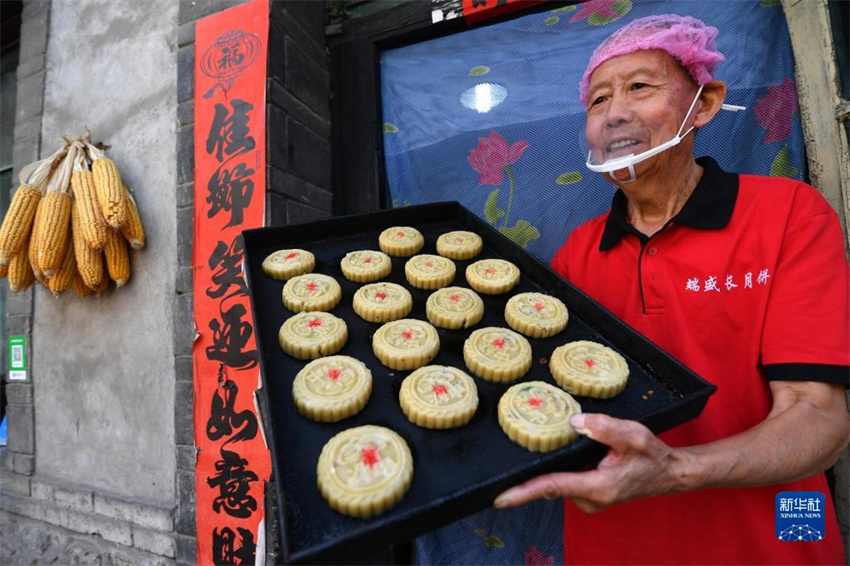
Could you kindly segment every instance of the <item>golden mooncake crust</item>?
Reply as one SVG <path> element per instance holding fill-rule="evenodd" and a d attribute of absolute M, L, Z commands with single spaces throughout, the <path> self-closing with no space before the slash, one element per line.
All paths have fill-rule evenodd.
<path fill-rule="evenodd" d="M 284 249 L 274 252 L 266 257 L 262 264 L 262 268 L 265 274 L 270 277 L 277 280 L 287 280 L 292 277 L 306 273 L 312 272 L 315 267 L 315 257 L 311 252 L 301 249 Z"/>
<path fill-rule="evenodd" d="M 318 422 L 336 422 L 356 414 L 362 410 L 368 402 L 372 389 L 372 378 L 370 370 L 363 362 L 348 356 L 337 355 L 321 358 L 310 362 L 297 374 L 293 383 L 292 392 L 295 404 L 300 413 L 306 417 Z"/>
<path fill-rule="evenodd" d="M 330 439 L 323 448 L 317 464 L 317 481 L 319 490 L 331 507 L 339 513 L 360 518 L 373 517 L 389 509 L 404 497 L 412 482 L 414 465 L 412 454 L 405 440 L 397 433 L 387 428 L 373 425 L 366 425 L 343 431 Z"/>
<path fill-rule="evenodd" d="M 478 399 L 477 388 L 473 379 L 460 369 L 445 366 L 429 365 L 412 372 L 403 382 L 398 396 L 403 411 L 410 421 L 423 428 L 436 429 L 456 428 L 465 424 L 472 418 L 478 408 Z"/>
<path fill-rule="evenodd" d="M 344 346 L 348 337 L 347 325 L 342 319 L 325 312 L 318 311 L 314 312 L 303 312 L 292 316 L 283 323 L 279 332 L 279 339 L 280 345 L 284 352 L 297 359 L 314 359 L 336 353 Z"/>
<path fill-rule="evenodd" d="M 355 282 L 366 283 L 376 281 L 389 275 L 392 270 L 392 262 L 389 256 L 382 252 L 371 250 L 358 250 L 347 253 L 341 261 L 340 266 L 344 276 L 349 280 Z"/>
<path fill-rule="evenodd" d="M 475 257 L 480 254 L 483 248 L 483 240 L 479 235 L 469 231 L 452 231 L 441 235 L 437 240 L 436 245 L 437 252 L 443 256 L 455 260 L 467 260 Z"/>
<path fill-rule="evenodd" d="M 555 380 L 563 389 L 571 394 L 604 399 L 613 397 L 623 391 L 627 384 L 629 373 L 628 364 L 622 355 L 610 348 L 591 341 L 576 341 L 561 346 L 555 349 L 550 358 L 550 370 Z"/>
<path fill-rule="evenodd" d="M 285 284 L 282 293 L 282 300 L 285 307 L 294 312 L 328 311 L 334 308 L 342 298 L 342 292 L 339 283 L 332 277 L 322 274 L 310 273 L 290 278 Z"/>
<path fill-rule="evenodd" d="M 405 274 L 408 281 L 412 286 L 422 289 L 436 289 L 444 287 L 448 285 L 454 280 L 456 271 L 454 261 L 437 255 L 423 254 L 414 256 L 407 261 L 405 265 Z"/>
<path fill-rule="evenodd" d="M 426 303 L 426 314 L 429 321 L 437 327 L 449 329 L 469 328 L 480 322 L 484 314 L 484 303 L 480 296 L 470 289 L 462 287 L 447 287 L 436 291 L 429 296 Z"/>
<path fill-rule="evenodd" d="M 497 259 L 484 259 L 469 265 L 466 270 L 466 279 L 470 286 L 477 292 L 487 294 L 502 294 L 514 288 L 520 282 L 520 272 L 516 265 L 505 260 Z"/>
<path fill-rule="evenodd" d="M 401 286 L 393 283 L 382 282 L 362 286 L 355 294 L 353 300 L 353 309 L 363 319 L 370 322 L 388 322 L 403 318 L 409 314 L 413 306 L 412 296 L 408 290 Z"/>
<path fill-rule="evenodd" d="M 505 320 L 511 328 L 527 336 L 534 338 L 543 338 L 552 336 L 564 330 L 568 323 L 568 312 L 564 303 L 555 297 L 539 293 L 520 293 L 510 298 L 505 307 Z"/>
<path fill-rule="evenodd" d="M 417 369 L 425 365 L 435 357 L 439 350 L 440 345 L 439 336 L 435 328 L 427 322 L 415 319 L 403 319 L 386 323 L 376 331 L 373 337 L 373 350 L 376 356 L 387 367 L 398 370 L 408 370 Z"/>
<path fill-rule="evenodd" d="M 537 452 L 549 452 L 576 440 L 578 435 L 569 423 L 570 416 L 582 412 L 579 404 L 571 395 L 556 387 L 540 380 L 513 385 L 502 396 L 498 405 L 498 420 L 503 430 L 510 439 L 529 450 Z"/>
<path fill-rule="evenodd" d="M 530 369 L 532 362 L 532 352 L 530 344 L 526 338 L 514 331 L 498 327 L 486 327 L 474 331 L 465 342 L 463 350 L 464 360 L 469 370 L 476 375 L 486 380 L 496 382 L 507 382 L 512 381 L 524 375 Z"/>
<path fill-rule="evenodd" d="M 389 227 L 381 233 L 379 237 L 379 246 L 381 250 L 390 255 L 400 257 L 412 256 L 421 250 L 424 245 L 424 237 L 418 230 L 412 227 L 402 226 Z"/>

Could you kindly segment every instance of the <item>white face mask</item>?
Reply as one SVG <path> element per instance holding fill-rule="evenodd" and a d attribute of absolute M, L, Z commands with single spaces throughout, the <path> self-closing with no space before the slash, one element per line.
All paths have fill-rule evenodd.
<path fill-rule="evenodd" d="M 695 107 L 703 88 L 700 86 L 686 115 L 676 135 L 667 142 L 638 154 L 631 154 L 611 159 L 601 163 L 594 163 L 591 149 L 587 151 L 586 165 L 591 171 L 608 174 L 618 183 L 630 183 L 636 180 L 635 165 L 679 144 L 695 127 L 691 126 L 683 135 L 682 131 Z M 617 178 L 610 174 L 620 170 L 628 170 L 629 178 L 625 180 Z"/>

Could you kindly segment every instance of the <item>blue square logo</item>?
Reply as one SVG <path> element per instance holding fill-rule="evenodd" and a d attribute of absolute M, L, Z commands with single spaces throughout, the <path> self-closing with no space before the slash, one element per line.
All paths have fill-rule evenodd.
<path fill-rule="evenodd" d="M 775 504 L 776 512 L 775 516 L 776 536 L 780 541 L 793 542 L 816 542 L 822 540 L 825 536 L 825 498 L 822 492 L 781 492 L 776 495 Z"/>

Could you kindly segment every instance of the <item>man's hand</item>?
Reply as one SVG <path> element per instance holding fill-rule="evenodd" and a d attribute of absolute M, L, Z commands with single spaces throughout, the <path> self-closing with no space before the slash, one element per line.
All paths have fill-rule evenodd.
<path fill-rule="evenodd" d="M 636 498 L 675 492 L 681 490 L 680 481 L 686 454 L 668 446 L 660 440 L 647 428 L 638 422 L 618 419 L 602 414 L 580 414 L 572 417 L 570 423 L 576 431 L 598 442 L 610 446 L 610 450 L 595 470 L 575 473 L 556 473 L 540 476 L 504 492 L 495 500 L 494 505 L 498 508 L 520 505 L 539 498 L 553 499 L 568 498 L 585 512 L 594 513 L 609 506 Z"/>
<path fill-rule="evenodd" d="M 600 414 L 575 415 L 570 422 L 575 430 L 611 448 L 596 470 L 577 473 L 558 473 L 537 477 L 500 495 L 493 504 L 498 508 L 519 505 L 538 498 L 552 499 L 562 497 L 573 500 L 581 509 L 592 513 L 614 504 L 637 498 L 705 488 L 721 488 L 772 485 L 809 477 L 833 465 L 848 445 L 850 422 L 843 385 L 808 381 L 771 381 L 770 386 L 773 398 L 772 410 L 764 421 L 741 433 L 705 444 L 673 449 L 662 442 L 645 427 L 637 422 L 617 419 Z"/>

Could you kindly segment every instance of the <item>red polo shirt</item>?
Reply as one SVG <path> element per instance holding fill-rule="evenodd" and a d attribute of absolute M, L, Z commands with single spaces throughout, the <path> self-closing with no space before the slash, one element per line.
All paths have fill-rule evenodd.
<path fill-rule="evenodd" d="M 769 380 L 811 380 L 847 384 L 850 373 L 850 285 L 840 223 L 834 211 L 812 187 L 790 179 L 726 173 L 711 158 L 698 159 L 705 173 L 682 210 L 651 238 L 639 233 L 625 219 L 626 197 L 618 190 L 609 213 L 578 227 L 552 259 L 552 268 L 629 324 L 718 388 L 700 417 L 659 436 L 671 446 L 698 445 L 740 433 L 765 420 L 772 406 Z M 568 501 L 565 507 L 564 543 L 566 563 L 743 564 L 772 563 L 803 564 L 844 563 L 843 545 L 824 474 L 802 480 L 763 488 L 712 489 L 633 501 L 587 516 Z M 827 497 L 826 534 L 821 542 L 781 542 L 775 535 L 775 496 L 782 491 L 820 491 Z M 807 442 L 805 429 L 797 436 L 783 440 L 790 445 Z"/>

